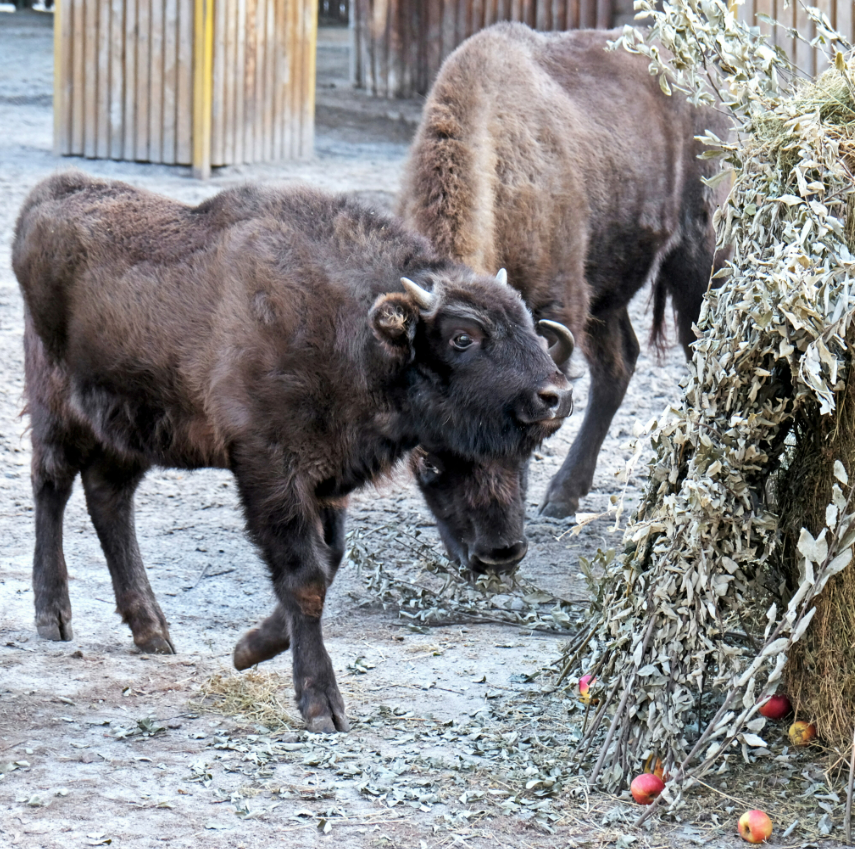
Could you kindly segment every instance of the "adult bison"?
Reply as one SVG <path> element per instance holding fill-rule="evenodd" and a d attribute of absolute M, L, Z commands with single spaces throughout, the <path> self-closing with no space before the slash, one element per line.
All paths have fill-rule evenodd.
<path fill-rule="evenodd" d="M 269 567 L 280 608 L 262 627 L 249 633 L 239 646 L 246 661 L 292 647 L 295 686 L 300 709 L 311 731 L 347 730 L 344 707 L 320 630 L 324 599 L 342 554 L 346 494 L 385 472 L 416 444 L 476 459 L 524 456 L 557 427 L 570 408 L 570 390 L 516 291 L 491 277 L 481 276 L 433 253 L 426 241 L 354 202 L 307 190 L 233 189 L 193 208 L 119 183 L 70 172 L 50 177 L 32 191 L 17 221 L 12 262 L 24 296 L 26 396 L 32 431 L 35 510 L 34 591 L 38 632 L 49 639 L 71 639 L 71 612 L 62 542 L 63 511 L 78 471 L 113 581 L 119 611 L 142 651 L 173 652 L 166 621 L 149 585 L 136 541 L 133 520 L 133 492 L 151 465 L 231 468 L 236 478 L 249 533 Z M 553 324 L 554 348 L 566 351 L 568 331 Z"/>
<path fill-rule="evenodd" d="M 627 310 L 630 299 L 649 280 L 653 285 L 653 340 L 661 341 L 666 300 L 672 298 L 680 343 L 687 349 L 694 338 L 692 330 L 716 260 L 712 216 L 718 198 L 701 180 L 718 170 L 711 161 L 697 159 L 704 146 L 694 138 L 709 128 L 723 137 L 728 122 L 713 108 L 694 108 L 683 95 L 666 96 L 648 70 L 648 59 L 622 50 L 607 53 L 605 44 L 619 32 L 590 31 L 538 34 L 524 25 L 501 23 L 486 29 L 467 40 L 445 61 L 427 99 L 400 191 L 399 211 L 409 226 L 428 237 L 440 253 L 486 274 L 503 267 L 537 319 L 553 319 L 571 328 L 590 366 L 591 391 L 583 423 L 563 465 L 550 484 L 540 510 L 549 517 L 572 515 L 592 484 L 597 455 L 635 367 L 639 346 Z M 447 459 L 416 470 L 424 494 L 442 482 L 437 467 L 454 468 Z M 448 537 L 460 536 L 460 527 L 448 527 Z"/>

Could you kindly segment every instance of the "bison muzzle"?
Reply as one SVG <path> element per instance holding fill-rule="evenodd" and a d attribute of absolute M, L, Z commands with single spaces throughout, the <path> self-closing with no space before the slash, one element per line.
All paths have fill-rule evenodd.
<path fill-rule="evenodd" d="M 53 176 L 34 188 L 19 214 L 12 260 L 25 302 L 25 378 L 33 447 L 32 476 L 35 504 L 34 586 L 37 629 L 46 639 L 72 639 L 71 610 L 62 541 L 63 513 L 77 473 L 111 573 L 118 609 L 141 651 L 173 652 L 167 622 L 150 587 L 137 545 L 133 517 L 133 493 L 151 465 L 190 469 L 208 466 L 230 468 L 236 479 L 249 534 L 268 566 L 280 605 L 272 616 L 244 637 L 235 652 L 236 666 L 258 662 L 291 646 L 297 702 L 310 731 L 347 730 L 348 722 L 320 627 L 325 597 L 342 557 L 347 493 L 387 472 L 406 452 L 418 446 L 474 460 L 522 458 L 558 427 L 570 408 L 570 388 L 556 361 L 566 357 L 571 338 L 565 328 L 545 326 L 553 356 L 518 294 L 503 282 L 437 256 L 424 239 L 404 232 L 394 221 L 345 199 L 302 189 L 237 188 L 192 207 L 117 182 L 98 180 L 74 171 Z"/>

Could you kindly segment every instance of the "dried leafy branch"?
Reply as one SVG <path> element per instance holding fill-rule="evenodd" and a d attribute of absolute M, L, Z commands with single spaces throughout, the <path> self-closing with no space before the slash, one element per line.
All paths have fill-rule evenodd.
<path fill-rule="evenodd" d="M 357 567 L 371 595 L 368 599 L 357 599 L 367 604 L 380 604 L 386 609 L 396 609 L 401 617 L 415 627 L 433 626 L 459 622 L 513 625 L 534 631 L 543 631 L 560 634 L 572 633 L 579 620 L 584 602 L 559 598 L 512 574 L 501 575 L 490 573 L 474 576 L 446 558 L 435 546 L 421 539 L 418 531 L 403 534 L 398 526 L 351 532 L 348 536 L 348 557 Z M 388 551 L 380 543 L 385 532 L 395 544 L 405 550 L 392 571 L 386 565 Z M 419 573 L 412 577 L 409 571 L 403 572 L 400 563 L 409 559 Z"/>
<path fill-rule="evenodd" d="M 620 45 L 648 56 L 664 90 L 731 111 L 737 124 L 733 141 L 706 135 L 710 156 L 721 156 L 733 170 L 732 190 L 716 221 L 720 246 L 731 245 L 731 264 L 705 303 L 682 401 L 666 410 L 651 431 L 655 452 L 644 497 L 626 532 L 624 553 L 611 562 L 600 555 L 604 590 L 593 622 L 566 649 L 564 671 L 592 672 L 601 683 L 599 707 L 580 744 L 576 757 L 595 764 L 589 778 L 609 788 L 617 787 L 653 753 L 662 759 L 673 777 L 665 800 L 679 806 L 682 790 L 714 766 L 765 747 L 758 702 L 775 690 L 791 648 L 811 623 L 814 601 L 831 577 L 850 566 L 855 535 L 849 454 L 833 458 L 835 481 L 821 528 L 801 529 L 796 546 L 784 547 L 776 480 L 798 455 L 799 419 L 832 415 L 847 384 L 855 302 L 855 184 L 855 59 L 833 49 L 831 69 L 815 82 L 800 81 L 781 51 L 734 16 L 720 0 L 674 0 L 659 11 L 647 0 L 635 2 L 653 23 L 648 40 L 628 27 Z M 819 10 L 809 10 L 820 44 L 848 48 Z M 789 556 L 796 574 L 791 586 L 785 584 Z"/>

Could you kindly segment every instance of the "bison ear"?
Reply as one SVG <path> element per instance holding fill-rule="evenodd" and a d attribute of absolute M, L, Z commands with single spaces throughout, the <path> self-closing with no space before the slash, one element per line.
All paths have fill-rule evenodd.
<path fill-rule="evenodd" d="M 417 323 L 419 319 L 419 309 L 407 295 L 400 293 L 390 293 L 381 296 L 376 300 L 369 314 L 369 320 L 374 334 L 389 354 L 398 358 L 405 357 L 409 363 L 413 354 L 412 342 L 415 336 Z"/>

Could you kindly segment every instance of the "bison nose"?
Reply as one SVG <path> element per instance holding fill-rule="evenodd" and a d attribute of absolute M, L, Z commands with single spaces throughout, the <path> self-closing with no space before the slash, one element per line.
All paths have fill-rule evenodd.
<path fill-rule="evenodd" d="M 527 400 L 519 404 L 517 408 L 517 415 L 520 421 L 526 424 L 533 424 L 555 419 L 563 419 L 572 412 L 572 390 L 569 386 L 564 387 L 551 383 L 540 388 Z"/>
<path fill-rule="evenodd" d="M 508 546 L 498 548 L 486 549 L 476 547 L 471 558 L 470 564 L 475 571 L 484 571 L 486 566 L 506 570 L 514 566 L 523 559 L 527 551 L 527 540 L 523 538 Z"/>

